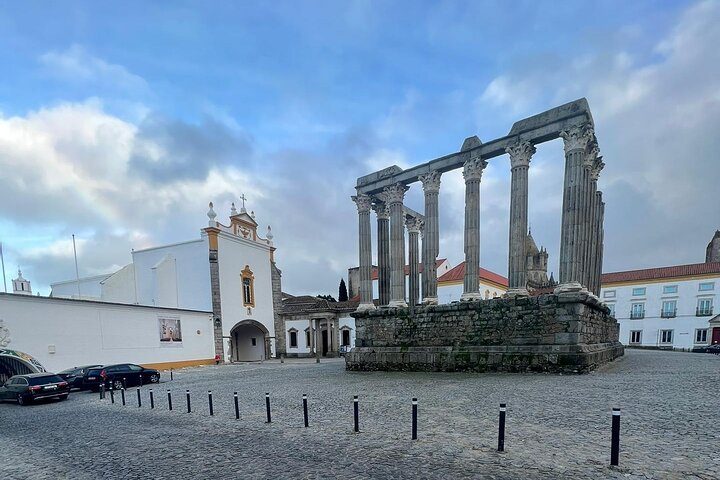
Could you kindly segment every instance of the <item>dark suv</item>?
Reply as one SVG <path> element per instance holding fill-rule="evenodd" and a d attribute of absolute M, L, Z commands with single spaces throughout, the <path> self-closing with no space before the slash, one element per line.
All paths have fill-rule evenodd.
<path fill-rule="evenodd" d="M 67 381 L 71 388 L 83 389 L 84 387 L 83 383 L 85 374 L 89 369 L 93 368 L 102 367 L 102 365 L 95 365 L 91 365 L 74 367 L 60 372 L 56 374 L 64 380 Z"/>
<path fill-rule="evenodd" d="M 20 405 L 26 405 L 32 401 L 44 398 L 57 398 L 61 400 L 67 399 L 70 391 L 68 383 L 56 375 L 51 373 L 35 373 L 33 374 L 17 375 L 10 378 L 0 389 L 0 400 L 14 400 Z"/>
<path fill-rule="evenodd" d="M 88 369 L 84 377 L 83 382 L 84 388 L 89 388 L 94 391 L 98 391 L 103 383 L 107 389 L 111 387 L 116 390 L 150 383 L 158 383 L 160 380 L 160 374 L 157 370 L 145 368 L 138 365 L 126 363 Z"/>

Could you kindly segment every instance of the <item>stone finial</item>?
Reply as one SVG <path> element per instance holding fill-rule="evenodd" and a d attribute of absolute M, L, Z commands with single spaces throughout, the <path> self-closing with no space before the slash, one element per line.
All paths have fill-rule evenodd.
<path fill-rule="evenodd" d="M 358 213 L 366 213 L 370 211 L 371 205 L 371 199 L 369 195 L 363 194 L 359 194 L 356 196 L 352 196 L 351 199 L 355 202 L 358 209 Z"/>
<path fill-rule="evenodd" d="M 250 216 L 251 218 L 255 219 L 255 212 L 253 211 L 251 211 Z"/>
<path fill-rule="evenodd" d="M 378 219 L 385 220 L 389 220 L 390 214 L 388 206 L 386 202 L 379 200 L 373 203 L 372 207 L 376 214 Z"/>
<path fill-rule="evenodd" d="M 213 204 L 211 201 L 209 204 L 209 209 L 207 213 L 207 215 L 209 219 L 208 225 L 211 227 L 216 227 L 216 223 L 215 219 L 217 215 L 213 208 Z"/>
<path fill-rule="evenodd" d="M 231 216 L 237 215 L 238 213 L 234 202 L 232 202 L 231 205 Z"/>
<path fill-rule="evenodd" d="M 512 169 L 519 167 L 528 167 L 532 156 L 536 152 L 536 148 L 528 141 L 522 141 L 518 140 L 516 144 L 508 146 L 505 150 L 510 156 L 511 166 Z"/>
<path fill-rule="evenodd" d="M 272 244 L 272 243 L 274 236 L 270 225 L 268 225 L 267 228 L 266 238 L 268 241 L 268 242 Z"/>
<path fill-rule="evenodd" d="M 395 184 L 384 188 L 383 193 L 384 196 L 388 205 L 392 205 L 398 203 L 403 204 L 405 192 L 408 190 L 408 187 L 400 183 Z"/>
<path fill-rule="evenodd" d="M 405 224 L 407 228 L 409 233 L 421 233 L 423 229 L 424 225 L 424 221 L 422 219 L 415 217 L 406 217 Z"/>
<path fill-rule="evenodd" d="M 564 141 L 564 148 L 566 154 L 576 150 L 581 150 L 585 151 L 590 144 L 595 140 L 594 130 L 592 126 L 588 125 L 576 126 L 564 131 L 560 132 L 560 136 Z"/>
<path fill-rule="evenodd" d="M 487 161 L 481 158 L 479 154 L 471 155 L 471 158 L 464 163 L 463 170 L 463 176 L 466 182 L 475 180 L 480 181 L 482 176 L 483 171 L 487 165 Z"/>
<path fill-rule="evenodd" d="M 419 179 L 422 183 L 423 189 L 426 194 L 431 193 L 439 193 L 439 191 L 441 180 L 441 172 L 435 170 L 429 172 L 425 174 L 419 175 Z"/>

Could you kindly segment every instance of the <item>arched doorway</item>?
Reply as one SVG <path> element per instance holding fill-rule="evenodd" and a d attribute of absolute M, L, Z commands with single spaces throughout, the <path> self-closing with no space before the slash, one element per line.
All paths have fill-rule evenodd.
<path fill-rule="evenodd" d="M 257 361 L 269 358 L 269 332 L 263 324 L 253 320 L 243 320 L 234 326 L 231 331 L 232 361 Z"/>
<path fill-rule="evenodd" d="M 7 379 L 15 375 L 43 372 L 47 370 L 33 357 L 23 352 L 7 349 L 0 348 L 0 385 L 4 384 Z"/>

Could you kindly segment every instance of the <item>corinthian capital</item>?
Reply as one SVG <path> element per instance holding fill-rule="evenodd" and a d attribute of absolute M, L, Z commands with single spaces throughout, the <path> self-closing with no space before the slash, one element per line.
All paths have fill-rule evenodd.
<path fill-rule="evenodd" d="M 603 156 L 596 156 L 594 159 L 590 168 L 590 177 L 592 181 L 597 181 L 599 177 L 601 171 L 605 165 L 602 160 Z"/>
<path fill-rule="evenodd" d="M 356 196 L 351 196 L 352 200 L 356 203 L 358 209 L 358 213 L 369 213 L 371 206 L 371 199 L 369 195 L 363 194 L 359 194 Z"/>
<path fill-rule="evenodd" d="M 474 180 L 481 180 L 482 175 L 483 171 L 487 165 L 487 161 L 483 160 L 477 153 L 476 155 L 472 155 L 470 159 L 465 162 L 463 168 L 463 176 L 466 182 Z"/>
<path fill-rule="evenodd" d="M 435 170 L 429 172 L 425 174 L 419 175 L 419 179 L 422 183 L 423 189 L 425 194 L 434 193 L 439 193 L 440 184 L 441 180 L 441 172 Z"/>
<path fill-rule="evenodd" d="M 405 193 L 408 189 L 408 187 L 400 183 L 396 183 L 396 184 L 383 188 L 383 194 L 386 201 L 388 205 L 392 205 L 398 203 L 402 204 L 403 202 Z"/>
<path fill-rule="evenodd" d="M 409 233 L 421 233 L 424 225 L 424 221 L 422 219 L 413 217 L 407 217 L 405 223 Z"/>
<path fill-rule="evenodd" d="M 384 200 L 384 198 L 378 198 L 373 204 L 372 208 L 376 213 L 378 219 L 384 220 L 388 220 L 390 215 L 388 205 Z"/>
<path fill-rule="evenodd" d="M 509 154 L 511 162 L 511 168 L 513 169 L 519 167 L 528 167 L 532 156 L 536 152 L 536 148 L 528 141 L 518 141 L 516 144 L 506 147 L 505 151 Z"/>
<path fill-rule="evenodd" d="M 566 154 L 576 150 L 586 150 L 589 145 L 595 140 L 594 129 L 589 125 L 585 125 L 583 126 L 577 126 L 561 132 L 560 135 L 564 141 L 564 148 Z"/>

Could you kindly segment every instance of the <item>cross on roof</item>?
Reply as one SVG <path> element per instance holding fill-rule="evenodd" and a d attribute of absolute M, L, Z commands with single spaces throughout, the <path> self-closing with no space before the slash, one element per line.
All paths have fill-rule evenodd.
<path fill-rule="evenodd" d="M 239 197 L 242 201 L 242 208 L 245 209 L 245 204 L 246 198 L 244 194 L 244 193 Z"/>

